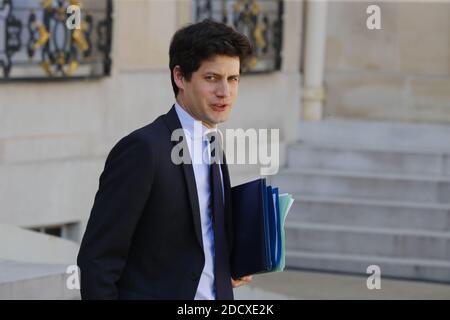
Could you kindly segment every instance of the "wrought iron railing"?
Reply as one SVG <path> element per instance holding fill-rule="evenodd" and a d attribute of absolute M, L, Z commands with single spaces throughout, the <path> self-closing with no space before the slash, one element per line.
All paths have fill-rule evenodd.
<path fill-rule="evenodd" d="M 283 0 L 196 0 L 195 14 L 197 22 L 207 18 L 226 23 L 232 26 L 237 30 L 245 34 L 250 40 L 254 48 L 254 54 L 243 67 L 243 71 L 247 73 L 260 72 L 267 72 L 279 70 L 281 66 L 282 55 L 283 9 Z"/>
<path fill-rule="evenodd" d="M 111 68 L 112 18 L 112 0 L 88 0 L 84 1 L 72 0 L 0 0 L 0 82 L 19 80 L 38 80 L 96 78 L 109 75 Z M 71 5 L 76 5 L 80 10 L 81 22 L 77 28 L 69 28 L 66 23 L 70 16 L 66 8 Z"/>

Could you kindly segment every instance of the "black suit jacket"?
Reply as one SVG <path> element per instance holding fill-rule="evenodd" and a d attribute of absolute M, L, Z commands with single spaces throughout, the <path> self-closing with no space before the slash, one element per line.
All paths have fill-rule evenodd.
<path fill-rule="evenodd" d="M 173 106 L 168 113 L 159 117 L 152 123 L 133 132 L 119 141 L 108 155 L 103 172 L 100 177 L 98 190 L 80 249 L 77 262 L 80 268 L 81 288 L 82 299 L 194 299 L 205 261 L 202 240 L 200 215 L 195 178 L 191 164 L 174 164 L 171 160 L 172 149 L 179 141 L 171 142 L 172 131 L 182 127 Z M 230 181 L 227 165 L 223 163 L 222 168 L 225 198 L 226 231 L 231 249 L 231 192 Z M 181 143 L 186 143 L 183 135 Z"/>

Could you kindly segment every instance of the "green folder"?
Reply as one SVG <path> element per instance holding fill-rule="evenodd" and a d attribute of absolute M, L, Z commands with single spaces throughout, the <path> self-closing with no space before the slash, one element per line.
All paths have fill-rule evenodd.
<path fill-rule="evenodd" d="M 281 226 L 280 224 L 281 240 L 281 251 L 280 264 L 275 267 L 274 271 L 279 272 L 283 271 L 285 267 L 285 245 L 286 241 L 285 236 L 285 223 L 286 217 L 294 201 L 291 194 L 284 193 L 279 195 L 279 206 L 280 218 Z"/>

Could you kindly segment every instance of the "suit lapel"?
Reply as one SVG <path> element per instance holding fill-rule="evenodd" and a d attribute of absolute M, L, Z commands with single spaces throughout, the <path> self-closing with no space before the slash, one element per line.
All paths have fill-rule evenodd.
<path fill-rule="evenodd" d="M 197 190 L 194 173 L 193 169 L 192 164 L 187 164 L 183 163 L 181 165 L 185 178 L 186 185 L 188 192 L 192 215 L 193 217 L 194 226 L 197 239 L 202 249 L 203 249 L 203 245 L 201 228 L 200 211 L 199 207 Z M 169 112 L 165 115 L 164 119 L 166 124 L 170 130 L 171 134 L 174 130 L 182 128 L 182 127 L 175 109 L 173 105 Z M 183 133 L 183 139 L 181 143 L 183 144 L 183 150 L 190 152 L 186 143 L 186 138 Z M 174 141 L 171 142 L 175 145 L 180 142 Z"/>

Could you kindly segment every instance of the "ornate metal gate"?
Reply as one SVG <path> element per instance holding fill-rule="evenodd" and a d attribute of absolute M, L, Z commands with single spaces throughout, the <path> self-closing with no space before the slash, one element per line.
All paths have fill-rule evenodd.
<path fill-rule="evenodd" d="M 0 82 L 18 80 L 38 80 L 96 78 L 109 75 L 111 68 L 112 16 L 112 0 L 90 0 L 86 1 L 68 0 L 0 0 Z M 72 29 L 67 27 L 66 22 L 70 15 L 67 11 L 69 5 L 76 5 L 80 10 L 81 23 L 78 28 Z"/>
<path fill-rule="evenodd" d="M 226 23 L 232 26 L 237 30 L 247 35 L 254 47 L 254 55 L 243 68 L 243 72 L 267 72 L 279 70 L 281 66 L 281 60 L 283 13 L 283 0 L 196 0 L 196 20 L 200 21 L 206 18 Z"/>

